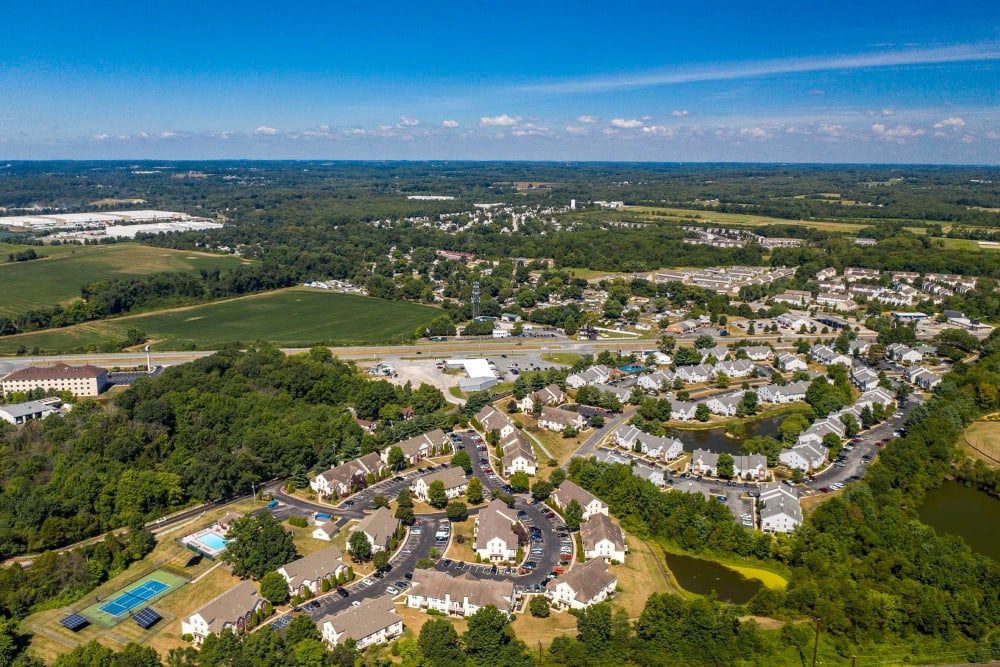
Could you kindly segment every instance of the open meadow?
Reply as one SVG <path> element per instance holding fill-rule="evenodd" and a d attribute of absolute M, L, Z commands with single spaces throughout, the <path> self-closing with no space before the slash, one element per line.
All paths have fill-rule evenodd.
<path fill-rule="evenodd" d="M 135 326 L 147 333 L 150 342 L 160 350 L 214 349 L 227 342 L 251 343 L 265 341 L 284 347 L 307 347 L 318 344 L 341 345 L 390 343 L 410 336 L 418 325 L 428 323 L 442 311 L 428 306 L 303 288 L 291 288 L 200 305 L 83 324 L 69 327 L 0 338 L 0 354 L 14 354 L 22 346 L 30 351 L 37 347 L 45 353 L 85 350 L 110 339 L 124 339 L 128 327 Z"/>
<path fill-rule="evenodd" d="M 797 225 L 827 231 L 855 232 L 872 225 L 865 222 L 861 224 L 807 220 L 796 220 L 777 218 L 760 215 L 708 211 L 697 209 L 684 209 L 680 208 L 636 206 L 630 207 L 627 211 L 647 214 L 651 220 L 661 220 L 669 222 L 676 222 L 695 219 L 699 222 L 708 223 L 720 223 L 752 226 L 781 225 Z"/>
<path fill-rule="evenodd" d="M 93 281 L 128 278 L 160 272 L 193 272 L 216 269 L 226 270 L 247 262 L 239 257 L 191 251 L 149 247 L 133 243 L 93 246 L 70 244 L 55 246 L 23 246 L 0 243 L 0 282 L 4 297 L 0 302 L 0 315 L 16 315 L 36 308 L 64 304 L 81 297 L 80 288 Z M 7 255 L 25 250 L 30 247 L 45 258 L 20 262 L 6 262 Z"/>

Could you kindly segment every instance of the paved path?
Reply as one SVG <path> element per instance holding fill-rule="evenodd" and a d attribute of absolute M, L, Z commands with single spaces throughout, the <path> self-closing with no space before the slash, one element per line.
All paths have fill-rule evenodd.
<path fill-rule="evenodd" d="M 588 458 L 596 453 L 597 445 L 607 436 L 619 426 L 624 423 L 633 416 L 637 409 L 633 406 L 628 408 L 621 414 L 605 422 L 603 427 L 595 430 L 567 460 L 561 467 L 568 468 L 569 461 L 575 457 Z"/>

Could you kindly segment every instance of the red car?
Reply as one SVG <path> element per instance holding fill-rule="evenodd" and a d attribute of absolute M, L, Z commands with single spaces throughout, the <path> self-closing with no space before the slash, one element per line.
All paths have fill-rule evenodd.
<path fill-rule="evenodd" d="M 492 470 L 490 468 L 486 467 L 487 468 L 483 468 L 482 470 L 484 474 L 491 474 L 492 472 Z"/>
<path fill-rule="evenodd" d="M 557 516 L 556 515 L 555 513 L 550 511 L 544 516 L 549 519 L 553 519 Z"/>

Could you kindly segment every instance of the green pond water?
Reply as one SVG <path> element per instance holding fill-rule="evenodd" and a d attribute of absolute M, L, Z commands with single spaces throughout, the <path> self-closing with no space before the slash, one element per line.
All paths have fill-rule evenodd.
<path fill-rule="evenodd" d="M 933 527 L 939 534 L 952 534 L 960 537 L 975 551 L 1000 561 L 1000 500 L 955 481 L 947 480 L 939 487 L 928 492 L 924 502 L 918 511 L 921 521 Z"/>
<path fill-rule="evenodd" d="M 707 595 L 714 592 L 719 600 L 739 604 L 746 603 L 759 591 L 763 584 L 759 580 L 747 578 L 740 573 L 716 562 L 690 556 L 667 553 L 665 557 L 667 564 L 680 586 L 690 592 L 702 595 Z"/>

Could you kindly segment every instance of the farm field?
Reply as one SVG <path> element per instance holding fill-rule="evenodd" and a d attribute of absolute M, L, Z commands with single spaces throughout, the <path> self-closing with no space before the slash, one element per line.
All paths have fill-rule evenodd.
<path fill-rule="evenodd" d="M 429 323 L 440 311 L 429 306 L 321 291 L 298 287 L 201 305 L 89 323 L 58 329 L 0 338 L 0 354 L 14 354 L 22 345 L 31 351 L 36 347 L 46 353 L 83 349 L 111 339 L 123 339 L 129 326 L 140 327 L 159 350 L 214 349 L 227 342 L 251 343 L 265 341 L 284 347 L 307 347 L 317 344 L 342 345 L 387 343 L 410 337 L 418 325 Z"/>
<path fill-rule="evenodd" d="M 40 247 L 0 244 L 0 259 L 6 260 L 7 255 L 30 248 L 47 257 L 31 261 L 0 264 L 0 284 L 5 296 L 0 302 L 0 315 L 16 315 L 38 307 L 65 304 L 80 297 L 80 288 L 87 283 L 99 280 L 134 277 L 159 272 L 196 272 L 200 270 L 230 269 L 248 261 L 235 256 L 151 247 L 130 243 L 101 246 L 84 246 L 73 244 Z"/>
<path fill-rule="evenodd" d="M 1000 421 L 983 421 L 973 422 L 965 431 L 964 438 L 966 444 L 963 448 L 967 456 L 974 459 L 980 459 L 993 468 L 1000 464 Z"/>
<path fill-rule="evenodd" d="M 774 224 L 787 225 L 796 225 L 829 231 L 855 232 L 872 225 L 864 224 L 803 220 L 791 220 L 758 215 L 707 211 L 696 209 L 636 206 L 627 209 L 634 212 L 646 213 L 657 218 L 677 221 L 690 219 L 697 216 L 700 222 L 713 222 L 754 226 L 762 226 Z"/>

